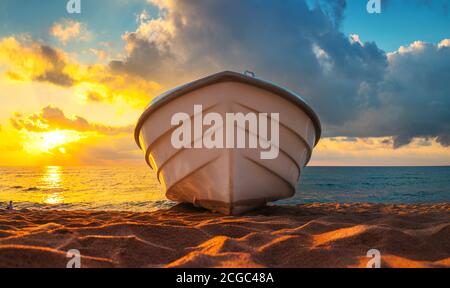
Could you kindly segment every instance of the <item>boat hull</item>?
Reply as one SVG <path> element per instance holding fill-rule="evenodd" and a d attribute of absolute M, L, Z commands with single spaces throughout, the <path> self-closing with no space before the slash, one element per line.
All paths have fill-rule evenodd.
<path fill-rule="evenodd" d="M 140 125 L 138 133 L 139 144 L 144 151 L 147 163 L 155 171 L 168 199 L 179 202 L 186 202 L 228 215 L 242 213 L 266 205 L 266 203 L 293 196 L 303 168 L 310 159 L 313 147 L 317 141 L 317 129 L 310 116 L 305 111 L 279 95 L 270 91 L 244 83 L 235 81 L 220 81 L 189 92 L 173 99 L 155 109 Z M 176 113 L 184 112 L 194 119 L 194 105 L 201 105 L 203 109 L 202 114 L 214 112 L 225 118 L 228 113 L 244 113 L 279 113 L 279 153 L 275 159 L 261 159 L 262 148 L 174 148 L 172 141 L 172 134 L 177 127 L 171 125 L 171 117 Z M 235 130 L 241 130 L 248 138 L 260 136 L 251 133 L 248 128 L 236 125 Z M 192 141 L 193 147 L 202 147 L 203 135 L 198 138 L 193 137 Z M 225 127 L 221 126 L 214 133 L 222 133 L 226 138 Z"/>

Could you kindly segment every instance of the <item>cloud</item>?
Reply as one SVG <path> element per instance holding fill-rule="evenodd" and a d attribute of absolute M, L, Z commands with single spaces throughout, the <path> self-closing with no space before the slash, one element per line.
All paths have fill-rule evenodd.
<path fill-rule="evenodd" d="M 10 119 L 11 125 L 18 130 L 22 130 L 23 129 L 30 132 L 45 132 L 59 129 L 62 130 L 71 130 L 81 132 L 96 132 L 105 135 L 115 135 L 125 133 L 129 134 L 133 131 L 133 126 L 119 127 L 103 125 L 103 124 L 92 123 L 80 116 L 67 117 L 61 109 L 52 106 L 48 106 L 41 109 L 40 113 L 35 113 L 25 116 L 20 113 L 15 113 L 14 117 Z"/>
<path fill-rule="evenodd" d="M 136 147 L 132 134 L 133 126 L 111 126 L 92 122 L 80 116 L 74 115 L 69 117 L 59 108 L 52 106 L 46 106 L 36 113 L 24 114 L 17 112 L 10 119 L 10 123 L 16 129 L 8 129 L 0 132 L 0 160 L 3 164 L 14 165 L 117 165 L 135 163 L 142 164 L 142 152 Z"/>
<path fill-rule="evenodd" d="M 442 40 L 438 45 L 438 48 L 441 48 L 450 47 L 450 39 L 446 39 Z"/>
<path fill-rule="evenodd" d="M 68 19 L 64 19 L 59 22 L 54 23 L 50 29 L 50 34 L 54 37 L 58 39 L 64 46 L 69 42 L 74 40 L 81 41 L 89 41 L 92 37 L 92 33 L 87 29 L 87 25 L 83 23 L 74 20 Z"/>
<path fill-rule="evenodd" d="M 350 122 L 336 129 L 336 133 L 361 137 L 384 136 L 394 136 L 394 147 L 398 148 L 409 143 L 415 138 L 419 137 L 428 139 L 433 138 L 439 143 L 445 146 L 450 146 L 450 81 L 450 53 L 449 40 L 446 39 L 437 44 L 433 44 L 417 41 L 408 46 L 399 48 L 396 52 L 389 54 L 389 67 L 384 76 L 383 80 L 378 83 L 375 93 L 379 101 L 378 105 L 373 105 L 368 109 L 361 111 L 358 121 Z"/>
<path fill-rule="evenodd" d="M 229 69 L 237 71 L 253 70 L 257 76 L 277 82 L 303 94 L 318 111 L 325 122 L 339 124 L 355 117 L 358 111 L 368 103 L 367 95 L 380 79 L 388 64 L 386 55 L 373 42 L 362 45 L 350 41 L 338 28 L 345 1 L 319 1 L 315 7 L 311 8 L 303 1 L 206 1 L 152 1 L 160 10 L 161 17 L 143 21 L 137 31 L 124 34 L 128 55 L 123 61 L 116 61 L 109 63 L 114 70 L 147 77 L 167 86 L 173 86 L 221 70 Z"/>
<path fill-rule="evenodd" d="M 143 17 L 137 30 L 123 34 L 127 55 L 125 59 L 111 62 L 110 67 L 114 70 L 154 80 L 166 86 L 174 86 L 217 71 L 228 69 L 239 71 L 252 70 L 260 77 L 280 84 L 300 93 L 319 114 L 324 126 L 325 136 L 374 137 L 391 137 L 395 148 L 410 143 L 415 137 L 436 138 L 439 143 L 446 146 L 450 144 L 449 111 L 450 88 L 448 83 L 450 67 L 448 51 L 450 40 L 444 40 L 437 45 L 420 42 L 399 49 L 396 53 L 388 54 L 377 47 L 375 42 L 364 42 L 359 35 L 344 35 L 339 29 L 347 1 L 315 1 L 313 6 L 308 6 L 306 1 L 223 1 L 161 1 L 151 0 L 150 3 L 159 9 L 159 17 L 153 18 Z"/>
<path fill-rule="evenodd" d="M 0 40 L 0 63 L 14 68 L 6 72 L 10 77 L 16 80 L 29 80 L 43 82 L 47 82 L 66 87 L 73 85 L 75 81 L 69 72 L 73 67 L 68 63 L 65 55 L 60 51 L 46 45 L 34 42 L 26 35 L 21 37 L 8 37 Z"/>
<path fill-rule="evenodd" d="M 349 141 L 349 138 L 336 137 L 338 138 L 326 138 L 321 140 L 315 149 L 312 160 L 310 165 L 327 166 L 387 166 L 410 165 L 448 165 L 450 157 L 449 150 L 438 143 L 434 140 L 415 139 L 408 145 L 392 151 L 392 145 L 393 141 L 392 137 L 370 138 L 357 138 L 353 141 Z"/>
<path fill-rule="evenodd" d="M 75 88 L 86 100 L 90 101 L 112 103 L 116 102 L 127 103 L 134 107 L 141 107 L 147 105 L 149 101 L 161 91 L 161 86 L 157 83 L 129 73 L 120 73 L 113 71 L 106 65 L 99 64 L 89 65 L 84 65 L 71 58 L 63 51 L 35 41 L 26 35 L 19 37 L 7 37 L 0 40 L 0 65 L 6 66 L 6 75 L 11 79 L 18 81 L 32 81 L 49 83 L 67 88 Z M 91 98 L 94 92 L 98 97 Z"/>
<path fill-rule="evenodd" d="M 103 50 L 105 49 L 100 49 L 90 48 L 89 51 L 91 53 L 94 55 L 101 61 L 105 60 L 108 56 L 107 51 Z"/>

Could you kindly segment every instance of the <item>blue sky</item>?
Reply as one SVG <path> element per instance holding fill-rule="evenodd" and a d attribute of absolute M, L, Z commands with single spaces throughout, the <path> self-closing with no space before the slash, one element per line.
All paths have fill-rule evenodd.
<path fill-rule="evenodd" d="M 27 32 L 45 38 L 48 34 L 48 27 L 62 18 L 70 18 L 88 23 L 92 30 L 99 31 L 108 32 L 109 36 L 114 37 L 120 36 L 124 31 L 136 29 L 135 15 L 145 9 L 149 10 L 149 5 L 145 1 L 139 0 L 81 0 L 82 6 L 82 14 L 68 14 L 66 11 L 66 0 L 2 0 L 0 3 L 0 12 L 1 34 L 15 34 L 19 32 Z"/>
<path fill-rule="evenodd" d="M 79 15 L 70 15 L 65 12 L 66 0 L 1 0 L 0 5 L 0 36 L 4 36 L 22 33 L 28 33 L 39 39 L 49 41 L 48 29 L 55 22 L 64 18 L 70 18 L 87 23 L 89 29 L 98 33 L 96 39 L 121 45 L 121 35 L 127 31 L 134 31 L 137 26 L 135 16 L 146 8 L 150 15 L 156 15 L 156 11 L 144 0 L 82 0 L 83 13 Z M 435 43 L 450 36 L 450 14 L 448 10 L 449 0 L 388 0 L 382 0 L 382 14 L 368 14 L 366 10 L 367 0 L 350 0 L 344 13 L 345 17 L 341 27 L 342 31 L 347 34 L 358 34 L 363 41 L 375 41 L 379 47 L 388 52 L 394 51 L 402 45 L 407 45 L 412 42 L 418 40 Z"/>
<path fill-rule="evenodd" d="M 0 37 L 15 35 L 22 33 L 26 33 L 32 35 L 34 39 L 39 39 L 59 47 L 58 41 L 52 39 L 48 32 L 53 23 L 60 21 L 64 18 L 71 19 L 87 24 L 88 29 L 94 33 L 94 40 L 97 42 L 105 42 L 114 43 L 115 49 L 119 52 L 122 48 L 123 43 L 121 36 L 128 31 L 134 31 L 138 25 L 135 17 L 145 9 L 150 14 L 156 15 L 156 10 L 144 0 L 81 0 L 82 6 L 82 14 L 68 14 L 66 11 L 66 0 L 1 0 L 0 5 Z M 72 43 L 71 47 L 66 47 L 68 51 L 74 51 L 86 48 L 92 48 L 92 43 Z"/>
<path fill-rule="evenodd" d="M 414 41 L 419 40 L 427 42 L 436 43 L 445 38 L 450 38 L 450 14 L 448 10 L 449 0 L 413 1 L 415 0 L 391 0 L 382 4 L 382 14 L 367 14 L 366 9 L 367 0 L 351 0 L 347 2 L 347 8 L 345 14 L 345 19 L 342 28 L 345 33 L 349 34 L 354 33 L 359 35 L 365 41 L 375 41 L 379 47 L 388 52 L 395 51 L 402 45 L 407 45 Z"/>

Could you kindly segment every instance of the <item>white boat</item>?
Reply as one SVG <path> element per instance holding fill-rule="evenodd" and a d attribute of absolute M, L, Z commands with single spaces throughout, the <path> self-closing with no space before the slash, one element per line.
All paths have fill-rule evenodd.
<path fill-rule="evenodd" d="M 321 127 L 319 118 L 301 97 L 290 91 L 272 83 L 256 78 L 252 75 L 224 71 L 178 87 L 163 94 L 154 99 L 142 114 L 135 128 L 135 141 L 145 153 L 145 158 L 149 166 L 155 171 L 168 199 L 179 202 L 186 202 L 228 215 L 236 215 L 265 205 L 269 202 L 291 197 L 295 194 L 302 170 L 309 161 L 314 147 L 320 139 Z M 247 122 L 237 121 L 237 116 L 247 116 Z M 264 129 L 263 119 L 267 120 L 267 133 L 258 129 Z M 256 118 L 259 126 L 256 130 L 251 126 Z M 241 135 L 246 137 L 244 143 L 237 144 Z M 260 117 L 251 117 L 247 115 L 259 115 Z"/>

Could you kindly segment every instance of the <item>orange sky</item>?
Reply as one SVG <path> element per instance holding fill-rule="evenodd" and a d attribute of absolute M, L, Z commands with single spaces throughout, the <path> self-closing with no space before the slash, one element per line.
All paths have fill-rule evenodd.
<path fill-rule="evenodd" d="M 167 89 L 173 88 L 171 76 L 167 73 L 167 81 L 158 82 L 129 73 L 112 72 L 107 62 L 127 55 L 133 48 L 128 41 L 123 49 L 111 52 L 106 49 L 98 49 L 102 39 L 96 31 L 89 31 L 87 24 L 74 20 L 64 19 L 43 28 L 54 45 L 25 33 L 0 37 L 0 166 L 45 165 L 116 165 L 144 163 L 144 159 L 134 142 L 132 134 L 135 122 L 151 99 Z M 411 143 L 398 149 L 393 148 L 392 137 L 372 138 L 355 138 L 337 137 L 322 139 L 314 152 L 311 165 L 374 165 L 378 166 L 391 165 L 450 165 L 450 148 L 442 146 L 433 139 L 416 139 Z M 171 26 L 156 20 L 143 23 L 137 28 L 137 32 L 151 35 L 149 28 L 160 32 L 159 37 L 168 37 L 175 32 Z M 83 50 L 74 50 L 71 45 L 74 40 L 85 43 Z M 124 32 L 122 39 L 133 36 Z M 192 80 L 186 72 L 182 78 Z"/>
<path fill-rule="evenodd" d="M 0 136 L 0 166 L 55 165 L 118 165 L 143 163 L 144 159 L 134 142 L 132 132 L 136 121 L 149 99 L 166 87 L 159 87 L 157 83 L 146 83 L 141 85 L 151 87 L 139 96 L 140 84 L 131 79 L 124 82 L 124 88 L 118 92 L 112 88 L 116 83 L 110 79 L 106 82 L 83 74 L 85 67 L 79 65 L 67 69 L 79 79 L 81 83 L 69 88 L 61 87 L 51 84 L 32 81 L 33 75 L 51 65 L 42 60 L 34 51 L 16 43 L 14 39 L 9 39 L 17 49 L 11 56 L 5 56 L 5 39 L 0 44 L 0 59 L 8 65 L 2 71 L 0 78 Z M 366 138 L 350 139 L 341 137 L 322 139 L 314 152 L 311 165 L 446 165 L 450 163 L 450 150 L 433 141 L 417 140 L 407 146 L 393 150 L 390 138 Z M 86 99 L 86 86 L 92 92 L 98 93 L 109 99 L 103 103 Z M 26 61 L 14 63 L 11 59 L 28 53 Z M 17 73 L 18 77 L 12 77 L 10 73 Z M 98 68 L 101 72 L 103 67 Z"/>
<path fill-rule="evenodd" d="M 19 165 L 117 165 L 143 163 L 143 157 L 134 142 L 132 132 L 137 119 L 151 98 L 168 88 L 157 83 L 128 75 L 111 74 L 106 66 L 101 64 L 89 66 L 78 61 L 76 55 L 71 55 L 62 50 L 56 49 L 59 65 L 42 54 L 39 44 L 25 37 L 11 37 L 0 40 L 0 136 L 0 165 L 4 166 Z M 446 165 L 450 164 L 450 150 L 431 140 L 418 139 L 412 143 L 399 149 L 393 149 L 390 137 L 349 139 L 342 137 L 322 139 L 314 152 L 311 165 Z M 35 80 L 49 72 L 65 75 L 77 83 L 67 87 Z"/>

